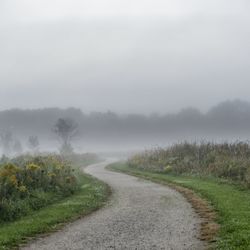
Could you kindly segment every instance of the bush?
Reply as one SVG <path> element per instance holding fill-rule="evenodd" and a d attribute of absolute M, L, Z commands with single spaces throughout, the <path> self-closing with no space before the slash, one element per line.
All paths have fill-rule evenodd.
<path fill-rule="evenodd" d="M 38 209 L 52 202 L 55 198 L 68 196 L 75 192 L 78 187 L 77 179 L 72 168 L 59 156 L 54 155 L 33 157 L 27 155 L 16 158 L 11 161 L 4 163 L 0 166 L 0 220 L 5 221 L 13 220 L 27 213 L 32 210 Z"/>

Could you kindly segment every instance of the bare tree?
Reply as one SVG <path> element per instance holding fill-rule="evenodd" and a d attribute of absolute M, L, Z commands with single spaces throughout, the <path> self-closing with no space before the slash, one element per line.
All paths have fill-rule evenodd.
<path fill-rule="evenodd" d="M 28 146 L 33 152 L 37 152 L 40 144 L 39 141 L 38 137 L 36 136 L 29 136 L 28 141 Z"/>
<path fill-rule="evenodd" d="M 78 130 L 78 124 L 73 120 L 69 118 L 59 118 L 56 123 L 53 129 L 54 133 L 57 135 L 60 140 L 61 144 L 60 150 L 61 154 L 69 154 L 73 153 L 73 148 L 71 144 L 73 137 L 77 134 Z"/>

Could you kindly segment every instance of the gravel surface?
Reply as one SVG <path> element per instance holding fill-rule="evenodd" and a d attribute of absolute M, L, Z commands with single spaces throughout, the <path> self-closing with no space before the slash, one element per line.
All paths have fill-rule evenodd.
<path fill-rule="evenodd" d="M 186 249 L 195 250 L 205 249 L 203 243 L 196 238 L 199 233 L 199 228 L 200 220 L 191 207 L 191 205 L 177 192 L 167 187 L 133 177 L 124 174 L 112 172 L 105 169 L 108 162 L 88 166 L 84 171 L 102 180 L 109 184 L 113 190 L 113 195 L 110 202 L 103 208 L 89 216 L 67 225 L 62 230 L 44 238 L 40 238 L 22 249 L 66 250 L 71 249 L 77 250 L 84 249 L 100 250 L 105 249 L 156 250 L 165 249 L 182 250 Z"/>

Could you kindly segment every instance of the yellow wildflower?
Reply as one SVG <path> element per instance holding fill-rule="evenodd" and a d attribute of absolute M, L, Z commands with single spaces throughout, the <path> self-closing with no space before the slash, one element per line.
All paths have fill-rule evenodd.
<path fill-rule="evenodd" d="M 18 188 L 20 192 L 25 193 L 27 190 L 26 186 L 22 185 Z"/>
<path fill-rule="evenodd" d="M 40 166 L 37 165 L 33 163 L 31 163 L 27 165 L 26 168 L 26 169 L 34 171 L 39 170 L 40 170 Z"/>
<path fill-rule="evenodd" d="M 57 175 L 55 173 L 51 172 L 49 172 L 48 175 L 50 177 L 55 177 Z"/>

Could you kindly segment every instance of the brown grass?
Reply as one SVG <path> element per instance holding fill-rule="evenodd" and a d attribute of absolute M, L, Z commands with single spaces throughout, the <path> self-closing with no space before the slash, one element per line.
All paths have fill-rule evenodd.
<path fill-rule="evenodd" d="M 217 215 L 216 214 L 211 205 L 205 200 L 200 197 L 193 191 L 187 188 L 183 187 L 170 183 L 166 184 L 172 188 L 181 193 L 187 200 L 191 205 L 192 207 L 200 217 L 202 219 L 199 239 L 203 241 L 205 241 L 209 243 L 213 243 L 216 242 L 216 237 L 220 227 L 216 222 Z"/>
<path fill-rule="evenodd" d="M 126 173 L 137 176 L 141 178 L 142 178 L 153 181 L 160 184 L 165 185 L 173 189 L 182 194 L 191 205 L 194 210 L 198 214 L 202 221 L 200 225 L 200 234 L 198 238 L 199 239 L 208 243 L 207 248 L 208 249 L 214 249 L 214 244 L 217 240 L 217 235 L 221 226 L 217 222 L 216 224 L 217 215 L 213 208 L 208 202 L 208 201 L 204 199 L 199 196 L 193 191 L 190 189 L 180 186 L 176 184 L 155 179 L 152 180 L 151 178 L 145 176 L 137 175 L 133 173 L 129 172 Z"/>

